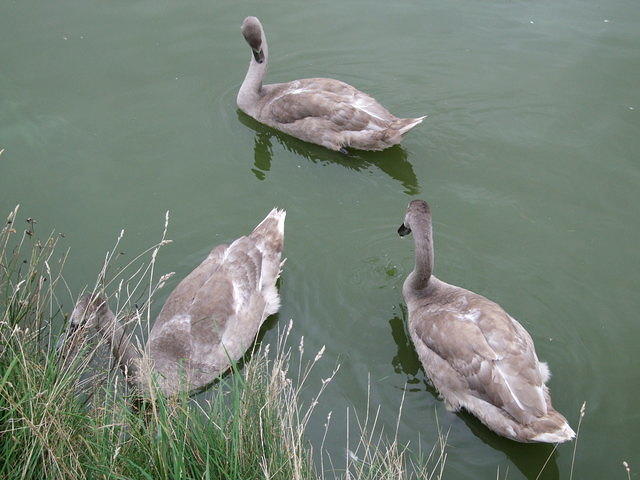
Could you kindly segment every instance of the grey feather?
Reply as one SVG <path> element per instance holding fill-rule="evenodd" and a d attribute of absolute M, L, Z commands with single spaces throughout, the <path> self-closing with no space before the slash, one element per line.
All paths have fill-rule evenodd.
<path fill-rule="evenodd" d="M 367 150 L 382 150 L 400 142 L 404 134 L 422 122 L 425 117 L 413 118 L 397 118 L 370 96 L 343 82 L 327 78 L 308 78 L 280 84 L 263 85 L 269 59 L 267 41 L 261 24 L 256 17 L 247 17 L 242 24 L 243 35 L 254 51 L 256 43 L 260 45 L 264 60 L 259 62 L 252 56 L 247 74 L 237 96 L 237 104 L 240 109 L 258 121 L 298 138 L 338 151 L 346 147 Z M 260 41 L 258 41 L 256 32 L 260 32 Z"/>
<path fill-rule="evenodd" d="M 71 316 L 72 328 L 82 324 L 96 328 L 112 346 L 113 352 L 131 385 L 148 394 L 153 377 L 166 395 L 174 395 L 184 391 L 194 393 L 208 386 L 249 348 L 267 316 L 278 311 L 279 303 L 276 281 L 279 275 L 284 238 L 285 211 L 273 209 L 261 223 L 247 236 L 240 237 L 229 245 L 220 245 L 214 248 L 204 261 L 180 282 L 168 297 L 151 331 L 143 354 L 138 352 L 101 295 L 86 295 L 80 298 Z"/>
<path fill-rule="evenodd" d="M 446 283 L 433 276 L 433 254 L 431 212 L 425 201 L 415 200 L 408 205 L 401 233 L 409 230 L 413 233 L 416 247 L 416 267 L 403 284 L 403 293 L 408 309 L 410 334 L 426 373 L 452 410 L 467 409 L 497 434 L 522 442 L 562 442 L 574 438 L 574 433 L 563 416 L 553 408 L 547 386 L 548 368 L 539 362 L 531 337 L 525 329 L 496 303 L 471 291 Z"/>

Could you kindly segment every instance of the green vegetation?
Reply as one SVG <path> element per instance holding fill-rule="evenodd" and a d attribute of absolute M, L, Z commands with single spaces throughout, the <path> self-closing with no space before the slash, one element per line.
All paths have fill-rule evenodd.
<path fill-rule="evenodd" d="M 65 295 L 67 308 L 73 299 L 61 274 L 67 253 L 59 255 L 55 234 L 40 242 L 35 236 L 32 220 L 24 233 L 15 225 L 17 209 L 13 211 L 0 232 L 0 459 L 0 479 L 77 479 L 90 478 L 131 479 L 281 479 L 285 480 L 330 478 L 375 479 L 441 478 L 446 457 L 443 436 L 427 456 L 410 452 L 395 441 L 386 442 L 372 415 L 363 420 L 354 451 L 347 450 L 347 469 L 335 470 L 322 445 L 315 451 L 305 437 L 305 431 L 319 399 L 332 377 L 322 381 L 312 402 L 305 406 L 300 393 L 312 370 L 323 354 L 321 350 L 312 360 L 305 360 L 301 341 L 293 360 L 292 348 L 287 347 L 292 323 L 282 332 L 276 345 L 261 347 L 247 357 L 242 368 L 235 368 L 214 386 L 208 402 L 185 398 L 167 399 L 156 393 L 141 406 L 130 397 L 119 371 L 106 349 L 104 339 L 86 333 L 76 344 L 60 346 L 58 339 L 66 319 L 58 295 Z M 159 248 L 168 241 L 163 240 L 118 270 L 114 265 L 114 249 L 108 254 L 95 289 L 111 289 L 112 301 L 118 305 L 117 314 L 137 328 L 149 321 L 151 298 L 167 279 L 167 275 L 154 282 L 154 264 Z"/>

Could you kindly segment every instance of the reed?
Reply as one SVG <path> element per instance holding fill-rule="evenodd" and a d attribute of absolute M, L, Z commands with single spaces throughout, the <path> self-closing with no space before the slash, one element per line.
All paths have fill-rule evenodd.
<path fill-rule="evenodd" d="M 307 428 L 322 395 L 339 368 L 317 386 L 311 401 L 305 402 L 312 371 L 323 356 L 324 348 L 311 357 L 305 354 L 302 338 L 297 348 L 291 348 L 292 321 L 285 325 L 274 344 L 259 346 L 214 385 L 206 400 L 167 398 L 155 389 L 145 402 L 134 401 L 105 344 L 105 339 L 88 335 L 76 338 L 72 345 L 59 342 L 73 297 L 61 274 L 69 251 L 60 252 L 59 239 L 54 233 L 38 241 L 33 220 L 28 220 L 26 229 L 16 227 L 18 208 L 11 212 L 0 232 L 0 459 L 0 479 L 14 479 L 252 479 L 297 480 L 335 478 L 355 480 L 378 479 L 443 478 L 446 436 L 442 435 L 427 455 L 398 442 L 397 435 L 390 442 L 369 415 L 359 424 L 354 452 L 346 448 L 346 469 L 326 468 L 322 460 L 328 456 L 323 444 L 315 450 L 306 438 Z M 126 264 L 120 265 L 117 252 L 123 231 L 106 257 L 92 291 L 109 292 L 117 316 L 136 332 L 148 330 L 153 299 L 171 274 L 155 277 L 155 261 L 162 246 L 166 244 L 167 216 L 162 240 Z"/>

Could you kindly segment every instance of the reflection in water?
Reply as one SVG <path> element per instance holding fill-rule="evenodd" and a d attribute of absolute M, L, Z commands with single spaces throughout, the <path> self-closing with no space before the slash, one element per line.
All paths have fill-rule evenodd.
<path fill-rule="evenodd" d="M 302 156 L 314 162 L 335 163 L 356 171 L 366 170 L 374 166 L 401 183 L 405 189 L 405 193 L 412 195 L 420 192 L 418 181 L 411 164 L 407 159 L 406 151 L 399 145 L 392 147 L 381 152 L 355 151 L 347 155 L 332 151 L 320 146 L 302 141 L 264 125 L 238 110 L 237 112 L 239 121 L 256 132 L 254 150 L 254 166 L 251 170 L 259 180 L 264 180 L 271 167 L 272 153 L 272 137 L 276 138 L 286 149 Z"/>
<path fill-rule="evenodd" d="M 526 478 L 532 480 L 556 480 L 561 478 L 557 464 L 557 453 L 553 445 L 533 443 L 529 444 L 519 443 L 497 435 L 487 428 L 476 418 L 464 411 L 458 414 L 474 435 L 487 445 L 496 450 L 503 452 Z"/>
<path fill-rule="evenodd" d="M 465 423 L 473 434 L 490 447 L 504 453 L 527 479 L 553 480 L 561 478 L 556 461 L 557 453 L 552 445 L 546 444 L 523 444 L 498 436 L 486 427 L 476 418 L 464 410 L 457 414 Z M 406 328 L 407 313 L 405 308 L 402 304 L 400 308 L 402 319 L 397 314 L 389 320 L 392 335 L 397 347 L 397 352 L 391 362 L 396 373 L 407 375 L 408 392 L 421 392 L 425 390 L 417 386 L 425 375 L 420 373 L 422 369 L 419 358 L 414 348 Z M 426 390 L 437 397 L 437 391 L 424 379 Z"/>
<path fill-rule="evenodd" d="M 254 150 L 254 166 L 251 170 L 259 180 L 264 180 L 266 176 L 265 172 L 269 171 L 271 167 L 272 147 L 270 137 L 272 136 L 267 132 L 256 132 Z"/>
<path fill-rule="evenodd" d="M 397 373 L 404 373 L 408 375 L 407 383 L 412 386 L 421 382 L 417 376 L 421 368 L 420 362 L 417 354 L 405 329 L 405 324 L 403 318 L 399 318 L 398 316 L 394 316 L 389 322 L 392 335 L 397 346 L 397 353 L 392 360 L 393 369 Z M 414 387 L 410 387 L 407 391 L 421 391 L 422 389 Z M 405 311 L 402 306 L 402 316 L 405 317 Z"/>

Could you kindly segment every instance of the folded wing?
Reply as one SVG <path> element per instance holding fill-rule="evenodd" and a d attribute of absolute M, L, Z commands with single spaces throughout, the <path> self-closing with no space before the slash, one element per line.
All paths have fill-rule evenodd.
<path fill-rule="evenodd" d="M 433 314 L 434 321 L 417 327 L 416 332 L 427 346 L 445 360 L 465 378 L 472 393 L 482 399 L 504 410 L 521 423 L 526 424 L 547 414 L 547 404 L 545 400 L 544 376 L 529 334 L 497 304 L 481 297 L 482 306 L 477 298 L 465 312 L 442 310 Z"/>

